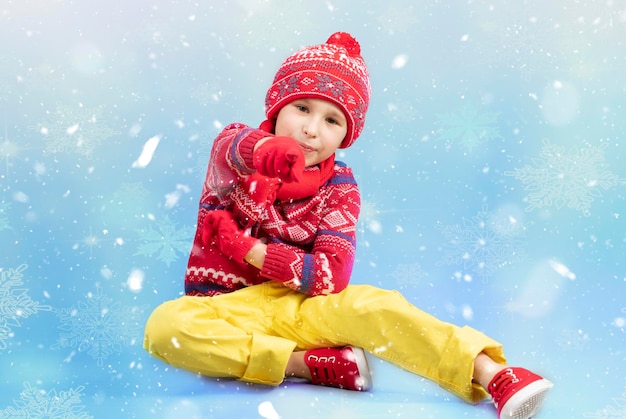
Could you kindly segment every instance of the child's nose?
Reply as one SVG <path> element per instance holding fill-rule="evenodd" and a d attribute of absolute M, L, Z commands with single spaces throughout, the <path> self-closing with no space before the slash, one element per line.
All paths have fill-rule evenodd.
<path fill-rule="evenodd" d="M 304 132 L 307 136 L 312 137 L 316 137 L 317 135 L 318 129 L 318 125 L 315 120 L 310 120 L 305 123 L 304 128 Z"/>
<path fill-rule="evenodd" d="M 304 132 L 307 136 L 312 137 L 317 137 L 317 125 L 311 122 L 310 122 L 304 126 Z"/>

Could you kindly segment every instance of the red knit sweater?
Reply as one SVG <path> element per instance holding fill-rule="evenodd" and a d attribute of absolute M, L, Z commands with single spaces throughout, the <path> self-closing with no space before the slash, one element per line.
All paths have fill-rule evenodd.
<path fill-rule="evenodd" d="M 279 281 L 290 288 L 308 295 L 323 295 L 340 292 L 347 286 L 353 267 L 356 243 L 356 226 L 360 208 L 360 193 L 351 169 L 340 162 L 336 162 L 330 180 L 323 184 L 313 196 L 295 201 L 285 202 L 275 201 L 273 205 L 259 206 L 251 200 L 238 195 L 246 192 L 237 187 L 240 180 L 254 171 L 252 160 L 253 147 L 259 139 L 268 136 L 266 132 L 240 124 L 231 124 L 220 133 L 214 142 L 201 197 L 197 225 L 202 226 L 206 212 L 218 209 L 233 210 L 236 201 L 247 216 L 252 216 L 251 234 L 267 243 L 267 251 L 262 271 L 246 263 L 236 262 L 220 251 L 216 245 L 204 245 L 201 241 L 201 231 L 196 231 L 185 277 L 185 294 L 212 296 L 271 280 Z"/>

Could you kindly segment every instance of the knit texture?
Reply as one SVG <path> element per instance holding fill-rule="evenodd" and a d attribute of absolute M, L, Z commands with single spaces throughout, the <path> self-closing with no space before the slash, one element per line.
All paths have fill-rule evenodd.
<path fill-rule="evenodd" d="M 360 193 L 351 169 L 340 162 L 335 163 L 332 176 L 310 197 L 292 201 L 260 202 L 249 195 L 249 190 L 241 187 L 245 178 L 253 172 L 252 151 L 255 143 L 268 134 L 242 124 L 231 124 L 224 129 L 214 142 L 201 197 L 197 224 L 202 227 L 204 218 L 208 212 L 217 209 L 225 209 L 246 217 L 240 223 L 242 228 L 248 227 L 251 234 L 268 244 L 266 258 L 261 271 L 246 263 L 241 263 L 224 254 L 213 244 L 203 244 L 200 231 L 196 231 L 185 277 L 185 294 L 212 296 L 271 280 L 278 281 L 290 288 L 308 295 L 323 295 L 339 292 L 345 288 L 349 281 L 354 263 L 356 243 L 356 227 L 360 206 Z"/>
<path fill-rule="evenodd" d="M 267 93 L 265 103 L 268 122 L 270 127 L 283 106 L 291 101 L 302 98 L 317 98 L 327 100 L 335 104 L 343 111 L 348 123 L 347 135 L 339 147 L 346 148 L 353 144 L 363 129 L 371 93 L 369 74 L 364 61 L 360 54 L 360 45 L 350 34 L 338 32 L 330 36 L 326 43 L 303 48 L 287 58 L 278 69 L 273 82 Z"/>

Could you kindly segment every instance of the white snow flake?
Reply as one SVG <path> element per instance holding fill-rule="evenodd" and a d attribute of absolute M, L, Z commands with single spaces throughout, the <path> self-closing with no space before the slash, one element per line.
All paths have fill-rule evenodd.
<path fill-rule="evenodd" d="M 157 259 L 163 262 L 168 266 L 173 262 L 179 258 L 178 253 L 187 254 L 190 250 L 191 242 L 196 229 L 189 226 L 178 227 L 169 217 L 165 216 L 162 222 L 157 225 L 157 229 L 150 226 L 144 229 L 136 229 L 143 242 L 139 245 L 135 255 L 141 255 L 150 257 L 156 255 Z"/>
<path fill-rule="evenodd" d="M 13 418 L 30 418 L 69 419 L 90 419 L 94 417 L 83 411 L 85 407 L 81 403 L 81 398 L 84 387 L 81 386 L 67 391 L 63 391 L 57 392 L 54 388 L 50 391 L 41 390 L 33 387 L 28 383 L 25 383 L 19 400 L 14 400 L 14 407 L 10 406 L 0 411 L 0 417 Z"/>
<path fill-rule="evenodd" d="M 545 140 L 539 157 L 533 160 L 533 164 L 513 171 L 505 172 L 505 175 L 521 180 L 529 194 L 527 198 L 528 205 L 525 211 L 529 212 L 536 209 L 554 206 L 558 209 L 566 207 L 580 211 L 587 217 L 591 214 L 591 206 L 595 198 L 602 196 L 601 190 L 607 190 L 626 182 L 608 170 L 604 161 L 604 149 L 607 145 L 597 146 L 574 147 L 568 151 L 564 147 L 553 144 Z"/>
<path fill-rule="evenodd" d="M 146 307 L 133 307 L 123 306 L 104 295 L 99 287 L 94 295 L 90 293 L 85 301 L 79 301 L 76 306 L 59 310 L 57 314 L 61 322 L 59 327 L 62 331 L 57 343 L 52 346 L 53 349 L 66 348 L 76 349 L 80 352 L 86 352 L 96 360 L 98 366 L 102 366 L 105 359 L 112 353 L 121 353 L 124 346 L 129 346 L 141 332 L 142 326 L 139 317 Z"/>
<path fill-rule="evenodd" d="M 443 247 L 444 251 L 444 257 L 438 264 L 455 265 L 462 265 L 467 275 L 468 271 L 474 273 L 485 281 L 497 270 L 505 266 L 515 263 L 523 258 L 525 244 L 521 238 L 525 230 L 520 227 L 508 229 L 502 229 L 491 212 L 490 213 L 485 205 L 480 212 L 470 219 L 463 218 L 462 225 L 440 226 L 446 241 Z"/>
<path fill-rule="evenodd" d="M 76 106 L 57 105 L 47 120 L 40 123 L 36 128 L 43 136 L 46 145 L 45 152 L 49 154 L 73 152 L 91 159 L 97 147 L 106 140 L 117 135 L 119 131 L 110 127 L 103 119 L 103 111 L 102 107 L 87 108 L 80 104 Z"/>
<path fill-rule="evenodd" d="M 613 398 L 613 405 L 608 405 L 602 409 L 598 410 L 595 412 L 587 412 L 582 415 L 586 418 L 599 419 L 622 419 L 626 417 L 626 386 L 621 396 L 622 397 Z"/>
<path fill-rule="evenodd" d="M 7 340 L 12 337 L 13 333 L 12 327 L 21 327 L 20 319 L 25 319 L 39 311 L 50 311 L 52 307 L 45 305 L 40 305 L 38 302 L 34 301 L 27 295 L 29 289 L 20 288 L 23 284 L 23 274 L 28 267 L 25 263 L 13 269 L 4 270 L 0 268 L 0 350 L 6 349 L 8 345 Z"/>

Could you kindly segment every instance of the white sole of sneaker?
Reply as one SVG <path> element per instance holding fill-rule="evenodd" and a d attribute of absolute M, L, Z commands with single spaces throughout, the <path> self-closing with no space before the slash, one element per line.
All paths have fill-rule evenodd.
<path fill-rule="evenodd" d="M 366 391 L 371 389 L 371 376 L 368 364 L 363 349 L 352 346 L 348 346 L 351 348 L 355 358 L 359 372 L 360 378 L 358 384 L 361 388 L 360 387 L 360 391 Z"/>
<path fill-rule="evenodd" d="M 500 418 L 527 419 L 531 418 L 539 411 L 547 393 L 554 385 L 547 379 L 542 379 L 531 383 L 512 396 L 503 407 L 500 413 Z"/>

